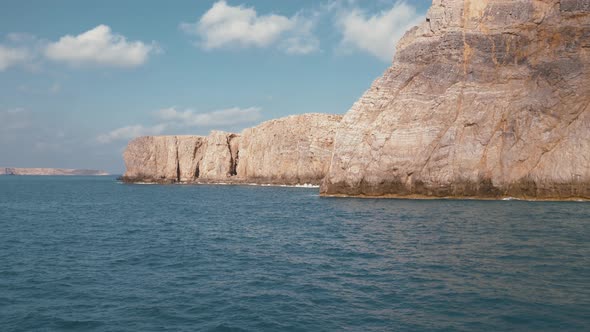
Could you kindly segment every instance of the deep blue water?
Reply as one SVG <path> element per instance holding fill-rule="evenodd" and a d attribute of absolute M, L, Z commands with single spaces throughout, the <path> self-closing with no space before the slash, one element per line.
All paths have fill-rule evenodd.
<path fill-rule="evenodd" d="M 315 189 L 232 186 L 158 186 L 118 184 L 113 178 L 67 177 L 5 177 L 0 177 L 0 331 L 452 331 L 582 331 L 590 328 L 590 203 L 553 203 L 506 201 L 422 201 L 319 198 Z"/>

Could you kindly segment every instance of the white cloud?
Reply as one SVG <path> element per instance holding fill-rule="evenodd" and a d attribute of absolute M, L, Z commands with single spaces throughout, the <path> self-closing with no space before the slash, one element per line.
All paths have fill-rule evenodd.
<path fill-rule="evenodd" d="M 319 48 L 319 40 L 315 39 L 303 39 L 296 37 L 292 37 L 285 40 L 282 44 L 282 48 L 287 54 L 300 55 L 304 55 L 316 52 Z"/>
<path fill-rule="evenodd" d="M 14 43 L 34 43 L 38 42 L 38 38 L 34 35 L 28 33 L 18 32 L 15 32 L 11 33 L 7 33 L 6 38 L 10 41 Z"/>
<path fill-rule="evenodd" d="M 9 33 L 5 35 L 4 44 L 0 44 L 0 72 L 11 67 L 19 67 L 28 71 L 36 73 L 40 71 L 41 67 L 40 51 L 44 46 L 44 41 L 31 34 L 23 33 Z"/>
<path fill-rule="evenodd" d="M 249 8 L 242 6 L 230 6 L 224 0 L 216 2 L 196 23 L 181 23 L 180 28 L 187 33 L 200 37 L 200 44 L 203 49 L 209 50 L 230 47 L 256 47 L 265 48 L 281 41 L 279 48 L 290 54 L 308 54 L 319 50 L 319 41 L 311 31 L 314 25 L 312 21 L 300 15 L 289 17 L 273 14 L 259 15 L 254 8 Z"/>
<path fill-rule="evenodd" d="M 157 111 L 157 116 L 162 120 L 167 121 L 176 122 L 180 125 L 194 127 L 228 126 L 245 123 L 250 123 L 259 120 L 261 116 L 261 109 L 256 107 L 245 108 L 245 109 L 236 107 L 214 111 L 206 113 L 197 113 L 192 110 L 179 111 L 174 108 L 168 108 Z"/>
<path fill-rule="evenodd" d="M 228 6 L 225 1 L 219 1 L 213 5 L 213 7 L 201 17 L 198 27 L 198 31 L 204 39 L 204 47 L 208 49 L 218 48 L 227 44 L 236 43 L 246 46 L 253 46 L 264 47 L 275 41 L 283 33 L 293 28 L 295 24 L 289 18 L 278 15 L 272 15 L 258 16 L 255 10 L 250 8 Z"/>
<path fill-rule="evenodd" d="M 65 62 L 74 65 L 95 65 L 119 67 L 136 67 L 142 65 L 147 61 L 150 54 L 158 50 L 154 43 L 150 44 L 146 44 L 140 41 L 127 41 L 126 37 L 118 34 L 113 34 L 110 27 L 105 25 L 100 25 L 92 29 L 76 36 L 68 35 L 61 37 L 58 42 L 51 43 L 46 47 L 44 52 L 45 56 L 52 60 L 56 61 Z"/>
<path fill-rule="evenodd" d="M 18 47 L 7 47 L 0 44 L 0 71 L 3 71 L 11 67 L 25 64 L 30 61 L 31 55 L 27 49 Z"/>
<path fill-rule="evenodd" d="M 167 124 L 160 124 L 150 127 L 145 127 L 141 125 L 136 125 L 128 126 L 116 129 L 108 133 L 97 136 L 97 141 L 104 144 L 109 143 L 116 141 L 123 140 L 128 140 L 136 137 L 150 135 L 157 135 L 162 134 L 165 129 L 167 128 Z"/>
<path fill-rule="evenodd" d="M 315 12 L 315 17 L 305 17 L 302 15 L 297 15 L 293 18 L 296 28 L 291 35 L 286 37 L 284 41 L 280 45 L 281 49 L 288 54 L 300 55 L 304 55 L 316 52 L 320 49 L 320 42 L 318 38 L 314 36 L 313 31 L 319 14 Z"/>
<path fill-rule="evenodd" d="M 98 136 L 97 141 L 103 144 L 111 143 L 117 141 L 132 139 L 141 136 L 160 135 L 167 131 L 178 130 L 189 128 L 215 128 L 231 126 L 242 124 L 252 123 L 260 119 L 261 115 L 261 109 L 256 107 L 244 108 L 240 108 L 236 107 L 204 113 L 198 113 L 192 110 L 179 111 L 174 107 L 158 110 L 155 114 L 160 123 L 153 126 L 133 125 L 119 128 Z"/>
<path fill-rule="evenodd" d="M 370 16 L 358 8 L 353 8 L 349 10 L 340 12 L 337 17 L 337 26 L 341 29 L 342 35 L 342 46 L 346 49 L 355 49 L 363 51 L 373 55 L 385 61 L 391 61 L 395 51 L 395 45 L 398 41 L 409 28 L 415 25 L 422 19 L 422 15 L 418 13 L 416 8 L 404 2 L 396 2 L 391 9 L 381 11 L 380 13 Z"/>

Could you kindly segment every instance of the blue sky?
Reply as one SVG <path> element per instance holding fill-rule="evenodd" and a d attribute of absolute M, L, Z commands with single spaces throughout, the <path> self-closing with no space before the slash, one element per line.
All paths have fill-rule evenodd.
<path fill-rule="evenodd" d="M 243 0 L 209 1 L 146 1 L 2 0 L 0 4 L 0 167 L 55 167 L 104 169 L 118 174 L 124 170 L 121 154 L 128 141 L 135 136 L 153 134 L 187 134 L 206 135 L 212 128 L 237 132 L 266 120 L 293 114 L 315 112 L 343 114 L 390 64 L 396 41 L 406 29 L 422 20 L 430 4 L 430 0 L 408 1 L 383 0 L 367 1 L 341 0 L 309 1 Z"/>

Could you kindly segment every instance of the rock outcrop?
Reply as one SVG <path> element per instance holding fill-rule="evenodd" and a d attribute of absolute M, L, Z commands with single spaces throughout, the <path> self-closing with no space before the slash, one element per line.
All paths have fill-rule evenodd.
<path fill-rule="evenodd" d="M 232 153 L 229 147 L 232 140 L 238 140 L 239 136 L 227 132 L 214 131 L 208 137 L 196 136 L 148 136 L 136 138 L 129 143 L 123 154 L 126 166 L 126 172 L 122 178 L 128 182 L 173 183 L 181 182 L 186 183 L 193 182 L 197 180 L 216 182 L 229 180 L 233 175 L 231 170 L 236 168 L 232 163 Z"/>
<path fill-rule="evenodd" d="M 319 184 L 327 172 L 332 153 L 334 135 L 342 117 L 338 115 L 314 114 L 305 114 L 268 121 L 256 127 L 244 130 L 241 136 L 239 161 L 237 169 L 237 173 L 240 178 L 258 183 L 283 184 Z"/>
<path fill-rule="evenodd" d="M 327 172 L 332 151 L 333 137 L 342 116 L 322 114 L 304 114 L 266 122 L 256 127 L 247 129 L 240 135 L 231 133 L 215 131 L 208 136 L 155 136 L 141 137 L 131 141 L 123 154 L 127 170 L 122 180 L 130 182 L 171 183 L 250 183 L 273 184 L 319 184 Z"/>
<path fill-rule="evenodd" d="M 506 197 L 561 199 L 590 197 L 590 0 L 435 0 L 422 25 L 409 31 L 399 43 L 393 64 L 371 87 L 344 117 L 335 137 L 333 157 L 321 190 L 324 195 L 465 197 L 495 198 Z"/>

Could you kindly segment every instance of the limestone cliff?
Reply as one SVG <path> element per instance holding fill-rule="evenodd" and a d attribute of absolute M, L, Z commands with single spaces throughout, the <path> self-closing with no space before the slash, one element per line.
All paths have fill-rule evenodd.
<path fill-rule="evenodd" d="M 158 136 L 140 137 L 130 142 L 124 153 L 124 158 L 127 169 L 123 179 L 128 182 L 185 183 L 251 183 L 294 184 L 319 184 L 327 171 L 332 151 L 333 136 L 342 116 L 322 114 L 304 114 L 266 122 L 256 127 L 247 129 L 240 135 L 216 131 L 206 137 L 196 136 Z"/>
<path fill-rule="evenodd" d="M 136 138 L 129 143 L 123 154 L 126 166 L 126 172 L 122 178 L 128 182 L 150 182 L 163 183 L 192 182 L 198 179 L 205 181 L 225 181 L 233 176 L 231 170 L 236 168 L 232 163 L 232 154 L 229 148 L 229 141 L 240 139 L 236 134 L 214 131 L 208 137 L 196 136 L 149 136 Z"/>
<path fill-rule="evenodd" d="M 421 25 L 409 31 L 399 43 L 393 64 L 346 114 L 335 136 L 333 157 L 321 190 L 323 195 L 494 197 L 513 196 L 527 198 L 590 198 L 590 0 L 434 0 L 425 20 Z"/>
<path fill-rule="evenodd" d="M 333 139 L 336 129 L 342 117 L 337 115 L 313 114 L 305 114 L 268 121 L 256 127 L 247 129 L 242 132 L 240 146 L 240 157 L 237 169 L 237 175 L 241 178 L 260 183 L 291 184 L 319 184 L 327 172 L 332 153 Z"/>

